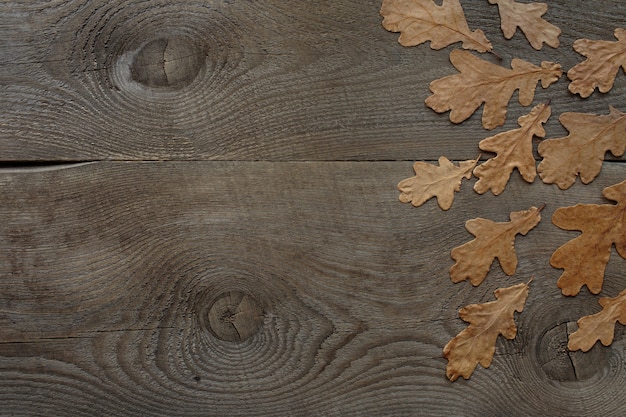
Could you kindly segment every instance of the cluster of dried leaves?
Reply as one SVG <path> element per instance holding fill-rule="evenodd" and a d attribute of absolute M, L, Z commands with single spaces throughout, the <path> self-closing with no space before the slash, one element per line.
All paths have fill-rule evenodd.
<path fill-rule="evenodd" d="M 442 210 L 449 210 L 464 178 L 478 177 L 473 189 L 481 195 L 490 189 L 495 196 L 503 192 L 513 170 L 517 169 L 525 181 L 532 183 L 538 174 L 542 181 L 566 189 L 572 186 L 578 175 L 584 184 L 589 183 L 599 174 L 606 151 L 620 157 L 626 150 L 626 114 L 611 106 L 608 114 L 562 113 L 558 120 L 570 133 L 567 137 L 544 139 L 537 148 L 542 160 L 536 167 L 531 140 L 547 136 L 543 127 L 553 111 L 548 103 L 535 105 L 530 112 L 518 119 L 519 128 L 503 132 L 480 141 L 479 149 L 497 154 L 479 166 L 479 158 L 460 162 L 458 166 L 442 155 L 437 166 L 418 161 L 414 165 L 415 176 L 399 182 L 400 200 L 417 207 L 435 196 Z M 512 59 L 510 70 L 483 60 L 466 50 L 452 50 L 449 60 L 460 73 L 433 81 L 430 85 L 432 95 L 424 101 L 428 107 L 439 113 L 450 111 L 450 122 L 461 123 L 483 105 L 482 124 L 485 129 L 493 129 L 504 124 L 509 101 L 515 91 L 519 91 L 519 101 L 524 107 L 532 104 L 537 83 L 547 88 L 562 76 L 561 65 L 545 61 L 538 66 L 519 59 Z M 605 268 L 614 244 L 620 257 L 626 258 L 626 180 L 604 190 L 604 196 L 618 204 L 582 204 L 557 209 L 552 218 L 553 224 L 564 230 L 579 230 L 582 234 L 556 250 L 549 261 L 553 267 L 563 269 L 558 285 L 564 295 L 575 296 L 585 285 L 593 295 L 601 291 Z M 517 332 L 513 314 L 523 310 L 529 291 L 529 282 L 495 290 L 496 301 L 466 306 L 458 314 L 470 325 L 444 347 L 444 357 L 448 359 L 447 376 L 453 381 L 460 377 L 469 378 L 479 363 L 486 368 L 492 360 L 498 335 L 512 340 Z M 430 48 L 437 50 L 462 41 L 462 48 L 481 52 L 492 52 L 492 45 L 481 30 L 470 30 L 459 0 L 443 0 L 440 6 L 432 0 L 383 0 L 381 11 L 384 29 L 400 33 L 399 42 L 404 46 L 414 46 L 430 41 Z M 506 275 L 514 275 L 518 262 L 514 247 L 515 235 L 525 235 L 541 221 L 541 208 L 532 207 L 528 210 L 510 213 L 510 222 L 499 223 L 479 218 L 468 220 L 465 227 L 476 238 L 452 250 L 451 255 L 455 262 L 449 271 L 453 283 L 469 280 L 475 287 L 484 281 L 496 257 Z M 579 39 L 573 45 L 574 50 L 587 58 L 567 72 L 570 92 L 586 99 L 597 88 L 602 92 L 610 91 L 620 67 L 626 72 L 626 29 L 617 28 L 615 32 L 616 41 Z M 544 43 L 554 48 L 559 46 L 560 29 L 543 19 L 548 7 L 545 3 L 518 3 L 513 0 L 487 0 L 498 5 L 503 35 L 509 40 L 519 27 L 534 49 L 540 50 Z M 615 298 L 600 298 L 601 312 L 578 320 L 578 330 L 569 337 L 568 349 L 588 351 L 598 340 L 605 345 L 612 343 L 616 321 L 626 325 L 626 289 Z"/>

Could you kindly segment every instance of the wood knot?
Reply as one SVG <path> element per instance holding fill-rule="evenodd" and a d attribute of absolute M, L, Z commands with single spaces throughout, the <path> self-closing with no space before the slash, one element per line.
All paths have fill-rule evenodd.
<path fill-rule="evenodd" d="M 217 297 L 209 309 L 208 314 L 208 319 L 209 327 L 214 336 L 222 340 L 233 342 L 241 342 L 251 337 L 256 333 L 263 323 L 263 310 L 256 300 L 250 295 L 241 291 L 229 291 Z"/>
<path fill-rule="evenodd" d="M 136 54 L 131 65 L 131 76 L 134 81 L 150 87 L 158 87 L 181 88 L 191 83 L 196 77 L 205 64 L 206 52 L 202 46 L 188 37 L 180 36 L 166 38 L 160 38 L 149 42 L 142 46 Z"/>
<path fill-rule="evenodd" d="M 576 326 L 574 321 L 566 323 L 562 323 L 547 330 L 539 340 L 538 353 L 538 361 L 541 368 L 547 377 L 552 380 L 561 381 L 580 381 L 588 379 L 600 372 L 607 366 L 606 355 L 606 350 L 601 347 L 594 349 L 584 354 L 579 351 L 573 352 L 568 350 L 567 346 L 569 333 L 575 331 Z"/>

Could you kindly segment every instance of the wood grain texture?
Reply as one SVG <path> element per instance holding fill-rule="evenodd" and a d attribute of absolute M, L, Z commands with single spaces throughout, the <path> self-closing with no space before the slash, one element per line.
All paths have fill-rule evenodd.
<path fill-rule="evenodd" d="M 306 1 L 153 0 L 149 1 L 103 0 L 39 1 L 4 1 L 0 6 L 0 83 L 3 99 L 0 105 L 0 157 L 1 161 L 214 159 L 225 160 L 436 160 L 441 154 L 457 161 L 476 156 L 478 141 L 492 134 L 482 129 L 477 114 L 461 126 L 450 125 L 447 114 L 436 114 L 424 105 L 430 81 L 455 72 L 447 57 L 456 46 L 433 52 L 427 44 L 412 48 L 401 47 L 396 35 L 381 28 L 380 0 Z M 515 56 L 537 64 L 544 60 L 559 62 L 567 70 L 584 59 L 571 48 L 576 38 L 613 39 L 613 31 L 626 21 L 626 3 L 622 0 L 551 0 L 546 18 L 562 29 L 561 48 L 535 51 L 519 32 L 508 42 L 501 34 L 497 8 L 484 1 L 463 1 L 470 27 L 484 30 L 506 67 Z M 606 94 L 594 93 L 587 101 L 568 93 L 566 77 L 547 90 L 538 89 L 535 104 L 551 99 L 555 116 L 547 123 L 548 138 L 565 134 L 556 115 L 566 111 L 606 113 L 609 105 L 626 110 L 626 75 L 620 70 L 613 90 Z M 516 128 L 516 119 L 529 110 L 520 106 L 514 97 L 504 129 Z M 494 55 L 485 58 L 497 62 Z"/>
<path fill-rule="evenodd" d="M 405 49 L 381 26 L 380 1 L 233 0 L 18 0 L 0 3 L 0 416 L 431 416 L 626 415 L 626 342 L 624 326 L 618 326 L 611 347 L 596 346 L 588 353 L 566 351 L 567 338 L 581 316 L 599 311 L 598 298 L 585 291 L 575 298 L 563 297 L 555 284 L 561 272 L 548 266 L 551 252 L 577 234 L 560 230 L 548 221 L 556 208 L 579 203 L 602 203 L 601 189 L 626 179 L 626 156 L 611 159 L 594 182 L 564 191 L 541 183 L 526 184 L 515 172 L 502 196 L 478 195 L 471 189 L 476 180 L 465 181 L 449 212 L 441 211 L 433 199 L 417 209 L 398 201 L 397 182 L 412 175 L 412 161 L 448 157 L 455 161 L 476 158 L 479 140 L 517 126 L 516 118 L 529 111 L 513 101 L 504 127 L 488 132 L 481 127 L 479 113 L 458 127 L 424 105 L 430 81 L 455 72 L 447 59 L 453 47 L 433 52 L 428 45 Z M 470 28 L 484 30 L 506 67 L 515 56 L 537 64 L 543 60 L 559 62 L 565 71 L 584 59 L 571 48 L 577 38 L 609 39 L 626 18 L 625 1 L 550 0 L 546 18 L 563 30 L 560 49 L 533 50 L 519 32 L 508 42 L 501 35 L 497 8 L 486 1 L 463 1 Z M 519 332 L 515 341 L 499 340 L 491 369 L 478 369 L 470 381 L 447 381 L 442 347 L 465 326 L 456 313 L 467 304 L 492 301 L 494 289 L 526 281 L 534 275 L 525 312 L 517 317 Z M 508 278 L 496 263 L 480 288 L 449 281 L 450 250 L 473 238 L 462 225 L 474 216 L 505 222 L 509 213 L 546 203 L 543 220 L 529 235 L 517 238 L 518 273 Z M 613 91 L 584 100 L 569 93 L 565 77 L 547 90 L 538 89 L 534 104 L 551 100 L 554 116 L 546 123 L 547 138 L 567 135 L 556 117 L 566 111 L 606 114 L 610 104 L 626 112 L 626 75 L 620 70 Z M 600 296 L 614 296 L 625 287 L 625 261 L 613 251 Z"/>
<path fill-rule="evenodd" d="M 103 162 L 37 169 L 5 169 L 0 172 L 0 415 L 261 416 L 461 415 L 465 416 L 586 415 L 620 416 L 625 414 L 626 342 L 624 326 L 618 326 L 611 347 L 595 346 L 588 354 L 566 352 L 566 335 L 579 317 L 599 311 L 596 297 L 585 291 L 575 298 L 563 297 L 555 284 L 560 272 L 548 266 L 552 251 L 577 234 L 555 228 L 548 220 L 558 206 L 605 202 L 599 190 L 626 178 L 626 165 L 608 162 L 592 186 L 575 185 L 566 192 L 540 183 L 528 184 L 515 175 L 502 196 L 477 195 L 466 180 L 450 211 L 442 212 L 433 199 L 417 209 L 398 201 L 397 181 L 411 172 L 410 162 Z M 525 310 L 517 318 L 519 333 L 514 341 L 499 340 L 491 369 L 478 369 L 470 380 L 451 383 L 446 379 L 442 347 L 465 326 L 456 313 L 464 305 L 492 300 L 493 289 L 525 281 L 534 276 Z M 508 278 L 496 263 L 480 288 L 449 281 L 450 250 L 472 238 L 462 227 L 466 219 L 478 216 L 504 222 L 509 212 L 544 203 L 543 220 L 529 235 L 517 238 L 518 271 Z M 614 296 L 624 287 L 626 261 L 613 252 L 601 295 Z"/>

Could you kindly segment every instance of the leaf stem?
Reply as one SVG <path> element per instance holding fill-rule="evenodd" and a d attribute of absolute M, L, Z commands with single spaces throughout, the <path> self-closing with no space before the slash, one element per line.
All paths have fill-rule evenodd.
<path fill-rule="evenodd" d="M 499 61 L 503 61 L 503 60 L 502 56 L 501 56 L 492 49 L 491 48 L 488 52 L 494 55 Z"/>

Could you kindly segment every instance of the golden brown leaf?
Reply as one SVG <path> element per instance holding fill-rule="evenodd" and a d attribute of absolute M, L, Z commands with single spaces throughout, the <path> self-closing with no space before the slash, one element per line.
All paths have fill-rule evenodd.
<path fill-rule="evenodd" d="M 474 185 L 474 191 L 482 194 L 491 189 L 494 195 L 499 195 L 504 189 L 512 172 L 516 167 L 526 182 L 532 183 L 536 176 L 535 160 L 533 155 L 532 142 L 533 136 L 544 137 L 545 133 L 543 125 L 551 115 L 550 105 L 540 104 L 533 108 L 530 113 L 519 118 L 517 123 L 522 127 L 509 131 L 503 132 L 497 135 L 482 140 L 479 144 L 481 150 L 498 153 L 495 157 L 488 160 L 474 170 L 474 175 L 480 179 Z"/>
<path fill-rule="evenodd" d="M 541 18 L 547 12 L 548 6 L 544 3 L 518 3 L 513 0 L 488 0 L 492 4 L 497 4 L 501 20 L 501 29 L 506 39 L 512 39 L 517 27 L 519 27 L 535 50 L 540 50 L 544 42 L 555 49 L 559 46 L 559 36 L 562 30 Z"/>
<path fill-rule="evenodd" d="M 612 298 L 604 297 L 599 300 L 600 305 L 604 308 L 600 312 L 593 315 L 585 316 L 578 320 L 578 330 L 569 336 L 568 349 L 572 351 L 581 350 L 585 352 L 591 349 L 598 340 L 605 346 L 609 346 L 613 341 L 616 321 L 626 326 L 626 288 L 616 297 Z"/>
<path fill-rule="evenodd" d="M 430 90 L 434 93 L 425 100 L 427 106 L 439 113 L 451 110 L 450 119 L 453 123 L 460 123 L 469 117 L 485 102 L 482 118 L 482 124 L 488 130 L 504 124 L 506 117 L 507 105 L 515 91 L 519 89 L 519 103 L 526 107 L 532 103 L 537 82 L 541 80 L 541 85 L 546 88 L 559 79 L 562 74 L 559 63 L 543 62 L 539 67 L 519 59 L 513 59 L 511 65 L 512 69 L 507 69 L 480 59 L 468 51 L 458 50 L 453 50 L 450 55 L 450 61 L 461 73 L 439 79 L 430 83 Z"/>
<path fill-rule="evenodd" d="M 446 372 L 447 376 L 452 382 L 460 376 L 468 380 L 478 364 L 486 368 L 490 367 L 495 351 L 495 343 L 501 333 L 506 339 L 514 339 L 517 333 L 517 329 L 514 319 L 514 312 L 522 312 L 528 295 L 529 285 L 523 283 L 507 288 L 500 288 L 494 291 L 497 300 L 482 304 L 474 304 L 466 306 L 459 311 L 459 317 L 470 325 L 445 345 L 443 352 L 444 356 L 448 361 Z"/>
<path fill-rule="evenodd" d="M 460 162 L 459 166 L 455 166 L 452 162 L 445 157 L 441 155 L 438 167 L 424 162 L 415 162 L 413 167 L 416 175 L 413 177 L 405 179 L 398 184 L 398 188 L 401 193 L 399 198 L 403 203 L 411 202 L 416 207 L 421 205 L 432 197 L 437 197 L 437 201 L 441 209 L 448 210 L 452 205 L 454 198 L 454 192 L 460 190 L 461 182 L 463 178 L 469 179 L 478 160 L 469 160 Z"/>
<path fill-rule="evenodd" d="M 559 119 L 562 124 L 571 133 L 565 137 L 545 140 L 538 145 L 538 152 L 543 158 L 537 169 L 540 176 L 545 183 L 556 183 L 560 189 L 567 189 L 574 183 L 578 174 L 584 184 L 590 183 L 600 172 L 605 153 L 609 151 L 616 156 L 621 156 L 626 151 L 626 115 L 611 106 L 609 115 L 599 115 L 580 113 L 563 113 Z"/>
<path fill-rule="evenodd" d="M 380 12 L 383 17 L 383 27 L 392 32 L 400 32 L 399 43 L 404 46 L 414 46 L 429 41 L 432 49 L 438 50 L 457 42 L 462 42 L 462 48 L 471 49 L 481 52 L 491 51 L 492 46 L 481 30 L 470 31 L 463 10 L 458 0 L 443 0 L 441 7 L 431 0 L 384 0 Z"/>
<path fill-rule="evenodd" d="M 614 34 L 615 38 L 619 41 L 613 41 L 581 39 L 575 41 L 573 45 L 575 51 L 588 58 L 570 69 L 567 74 L 568 78 L 572 81 L 569 85 L 569 91 L 584 98 L 590 96 L 597 87 L 601 93 L 608 92 L 613 86 L 615 78 L 621 66 L 624 71 L 626 71 L 626 29 L 616 28 Z"/>
<path fill-rule="evenodd" d="M 510 213 L 510 221 L 497 223 L 490 220 L 479 218 L 468 220 L 465 225 L 467 230 L 473 234 L 476 238 L 452 250 L 451 255 L 456 262 L 450 269 L 450 277 L 454 283 L 469 279 L 473 286 L 479 286 L 487 275 L 493 261 L 497 258 L 504 272 L 510 276 L 515 272 L 518 262 L 514 247 L 515 235 L 520 234 L 525 235 L 541 221 L 540 208 L 532 207 L 528 210 Z"/>
<path fill-rule="evenodd" d="M 563 245 L 554 252 L 549 263 L 556 268 L 565 269 L 557 283 L 564 295 L 577 295 L 584 284 L 592 294 L 598 294 L 602 289 L 605 267 L 609 260 L 612 246 L 614 243 L 618 253 L 622 258 L 626 258 L 626 180 L 620 183 L 604 189 L 603 194 L 607 199 L 616 201 L 618 205 L 606 204 L 579 204 L 569 207 L 563 207 L 556 210 L 552 218 L 552 223 L 561 229 L 582 231 L 581 235 Z"/>

